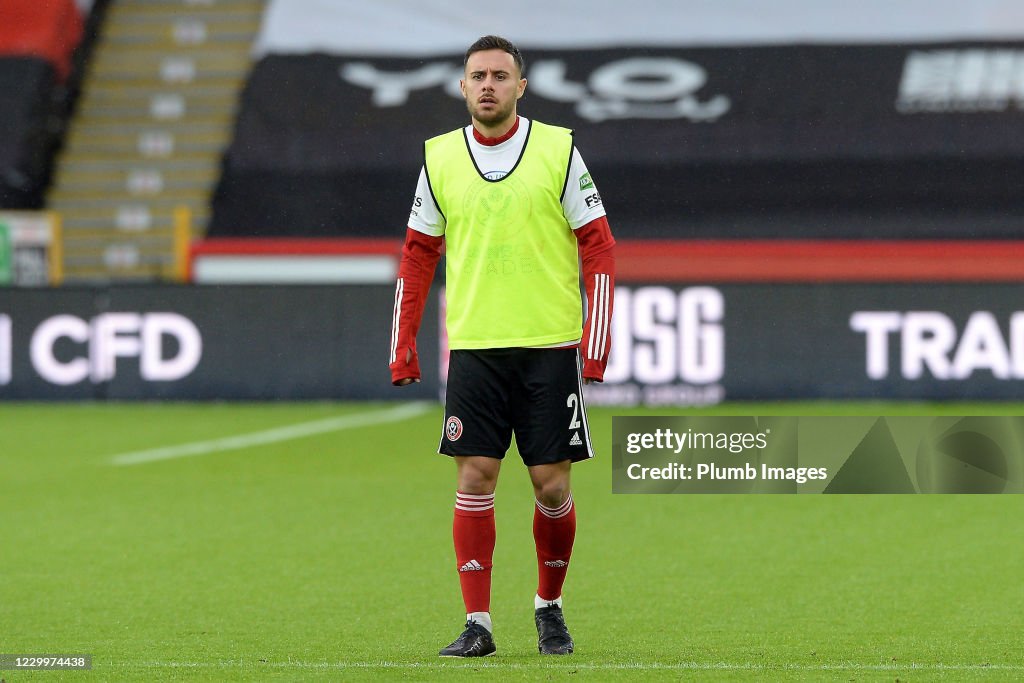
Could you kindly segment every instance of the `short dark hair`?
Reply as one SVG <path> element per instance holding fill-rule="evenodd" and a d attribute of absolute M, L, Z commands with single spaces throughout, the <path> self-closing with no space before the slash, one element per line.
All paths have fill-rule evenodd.
<path fill-rule="evenodd" d="M 486 35 L 475 41 L 467 50 L 464 59 L 464 68 L 468 61 L 469 57 L 474 53 L 487 50 L 498 49 L 504 51 L 512 56 L 521 76 L 523 75 L 525 68 L 523 57 L 518 47 L 508 40 L 502 37 L 494 35 Z"/>

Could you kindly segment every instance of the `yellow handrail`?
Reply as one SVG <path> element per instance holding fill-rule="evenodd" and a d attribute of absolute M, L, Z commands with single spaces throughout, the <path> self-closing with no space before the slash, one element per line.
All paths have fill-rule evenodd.
<path fill-rule="evenodd" d="M 189 250 L 191 239 L 191 209 L 187 206 L 177 206 L 174 210 L 174 240 L 173 251 L 174 255 L 173 275 L 175 282 L 186 283 L 189 279 Z"/>

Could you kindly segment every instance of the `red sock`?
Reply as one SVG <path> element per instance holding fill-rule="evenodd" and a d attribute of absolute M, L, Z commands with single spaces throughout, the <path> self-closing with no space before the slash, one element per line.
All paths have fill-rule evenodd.
<path fill-rule="evenodd" d="M 492 559 L 495 542 L 494 494 L 478 495 L 457 492 L 453 525 L 453 537 L 461 587 L 467 613 L 480 612 L 489 612 Z"/>
<path fill-rule="evenodd" d="M 571 494 L 560 507 L 552 509 L 536 503 L 534 522 L 534 534 L 537 552 L 539 580 L 537 594 L 543 600 L 554 600 L 560 597 L 570 558 L 574 541 L 576 525 L 575 509 Z"/>

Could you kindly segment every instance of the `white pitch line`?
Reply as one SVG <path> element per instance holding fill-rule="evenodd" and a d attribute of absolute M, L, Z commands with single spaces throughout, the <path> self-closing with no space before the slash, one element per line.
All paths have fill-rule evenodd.
<path fill-rule="evenodd" d="M 110 458 L 110 465 L 127 466 L 179 458 L 204 455 L 297 439 L 318 434 L 399 421 L 420 415 L 430 410 L 430 405 L 423 403 L 408 403 L 398 407 L 341 416 L 216 439 L 118 454 Z"/>
<path fill-rule="evenodd" d="M 469 669 L 523 670 L 555 672 L 577 669 L 581 670 L 650 671 L 657 670 L 674 671 L 745 671 L 769 673 L 779 671 L 816 672 L 843 672 L 847 671 L 882 672 L 946 672 L 1024 671 L 1024 666 L 1013 664 L 930 664 L 926 663 L 888 664 L 802 664 L 784 663 L 780 664 L 712 662 L 649 663 L 635 662 L 620 663 L 602 662 L 585 662 L 557 665 L 494 661 L 466 663 L 458 662 L 318 662 L 295 661 L 264 662 L 228 660 L 219 662 L 182 661 L 112 662 L 108 666 L 122 668 L 254 669 L 386 669 L 411 669 L 449 671 L 457 669 Z"/>

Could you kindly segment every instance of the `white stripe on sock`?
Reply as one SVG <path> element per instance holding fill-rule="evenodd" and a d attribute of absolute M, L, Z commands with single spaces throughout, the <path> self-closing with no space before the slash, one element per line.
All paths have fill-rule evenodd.
<path fill-rule="evenodd" d="M 549 508 L 537 501 L 536 502 L 537 509 L 545 516 L 552 519 L 557 519 L 566 516 L 571 511 L 573 503 L 571 493 L 566 501 L 561 505 L 556 508 Z"/>
<path fill-rule="evenodd" d="M 473 510 L 483 510 L 492 508 L 495 504 L 491 503 L 469 504 L 461 502 L 456 502 L 456 507 L 460 509 Z"/>
<path fill-rule="evenodd" d="M 456 498 L 455 508 L 460 510 L 469 511 L 485 511 L 494 507 L 494 494 L 465 494 L 457 491 Z"/>

